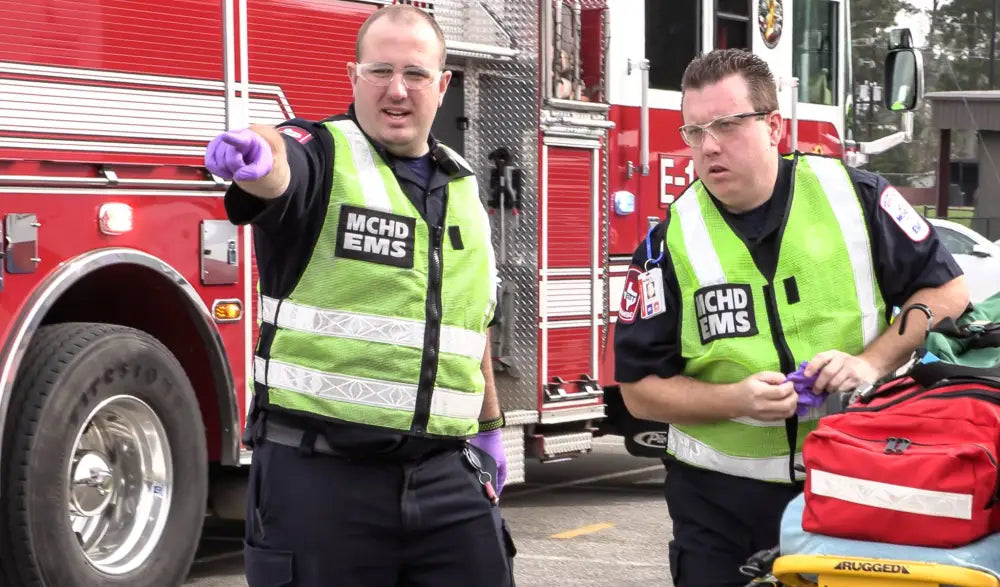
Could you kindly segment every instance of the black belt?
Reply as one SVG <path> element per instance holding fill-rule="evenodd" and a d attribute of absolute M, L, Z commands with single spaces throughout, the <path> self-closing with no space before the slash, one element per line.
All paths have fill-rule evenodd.
<path fill-rule="evenodd" d="M 265 415 L 258 436 L 269 442 L 322 454 L 353 460 L 398 462 L 423 460 L 437 455 L 456 452 L 465 445 L 465 441 L 460 439 L 443 443 L 438 446 L 431 447 L 406 444 L 387 452 L 370 453 L 332 447 L 323 431 L 298 425 L 285 423 L 282 419 Z"/>
<path fill-rule="evenodd" d="M 296 448 L 308 448 L 315 452 L 335 456 L 349 456 L 348 452 L 332 447 L 323 433 L 318 431 L 308 431 L 302 428 L 285 424 L 274 418 L 268 418 L 264 425 L 262 437 L 270 442 Z M 308 433 L 312 438 L 311 446 L 303 447 L 303 441 Z"/>

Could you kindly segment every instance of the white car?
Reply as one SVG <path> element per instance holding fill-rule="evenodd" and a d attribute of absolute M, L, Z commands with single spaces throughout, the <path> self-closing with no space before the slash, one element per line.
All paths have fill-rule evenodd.
<path fill-rule="evenodd" d="M 947 220 L 935 218 L 926 218 L 934 227 L 946 249 L 951 253 L 965 274 L 970 290 L 970 297 L 972 302 L 982 301 L 1000 290 L 1000 241 L 994 243 L 975 231 L 963 225 Z"/>

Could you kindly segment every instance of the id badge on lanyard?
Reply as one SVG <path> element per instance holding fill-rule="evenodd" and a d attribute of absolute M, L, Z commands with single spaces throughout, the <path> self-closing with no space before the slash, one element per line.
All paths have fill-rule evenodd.
<path fill-rule="evenodd" d="M 657 259 L 652 259 L 652 249 L 651 240 L 654 227 L 649 230 L 646 241 L 647 253 L 647 260 L 645 264 L 645 272 L 639 275 L 640 305 L 642 319 L 648 319 L 665 311 L 665 301 L 662 271 L 658 264 L 662 261 L 664 254 L 661 250 Z"/>

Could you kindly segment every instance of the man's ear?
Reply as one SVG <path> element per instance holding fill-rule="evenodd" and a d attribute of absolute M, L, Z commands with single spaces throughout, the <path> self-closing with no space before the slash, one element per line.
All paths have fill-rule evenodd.
<path fill-rule="evenodd" d="M 452 78 L 452 72 L 448 70 L 444 70 L 441 75 L 439 82 L 439 102 L 438 107 L 440 108 L 443 104 L 443 100 L 448 87 Z"/>
<path fill-rule="evenodd" d="M 783 138 L 784 130 L 784 120 L 779 111 L 775 111 L 768 115 L 767 123 L 769 127 L 770 141 L 773 146 L 777 147 Z"/>

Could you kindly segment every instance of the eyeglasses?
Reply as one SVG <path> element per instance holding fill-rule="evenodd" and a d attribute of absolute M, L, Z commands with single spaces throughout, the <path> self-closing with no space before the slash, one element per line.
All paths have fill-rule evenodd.
<path fill-rule="evenodd" d="M 384 87 L 389 85 L 398 71 L 390 64 L 384 63 L 363 63 L 357 65 L 358 75 L 367 82 L 375 86 Z M 403 82 L 406 88 L 410 90 L 424 90 L 438 80 L 442 72 L 440 70 L 434 71 L 418 66 L 405 66 L 401 71 Z"/>
<path fill-rule="evenodd" d="M 718 143 L 735 135 L 743 125 L 743 119 L 769 115 L 770 111 L 756 111 L 731 115 L 721 116 L 703 125 L 693 124 L 684 125 L 679 128 L 683 141 L 693 148 L 699 148 L 703 143 L 706 133 L 710 134 Z"/>

